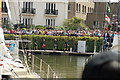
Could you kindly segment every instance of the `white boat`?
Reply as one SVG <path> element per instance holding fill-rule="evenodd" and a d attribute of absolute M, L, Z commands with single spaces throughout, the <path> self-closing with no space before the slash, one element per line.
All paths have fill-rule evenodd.
<path fill-rule="evenodd" d="M 6 40 L 5 42 L 3 31 L 3 30 L 0 26 L 0 79 L 4 79 L 15 78 L 40 78 L 40 76 L 39 76 L 33 72 L 28 69 L 30 68 L 25 65 L 24 66 L 22 62 L 19 58 L 18 54 L 19 48 L 18 50 L 19 41 L 21 40 Z M 11 48 L 10 46 L 8 50 L 8 48 L 5 44 L 13 45 L 12 46 Z"/>

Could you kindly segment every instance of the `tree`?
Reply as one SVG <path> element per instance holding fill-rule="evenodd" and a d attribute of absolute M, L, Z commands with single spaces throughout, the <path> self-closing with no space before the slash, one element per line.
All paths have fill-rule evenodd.
<path fill-rule="evenodd" d="M 46 28 L 44 26 L 38 25 L 34 27 L 36 28 L 34 29 L 40 29 L 44 30 Z"/>
<path fill-rule="evenodd" d="M 83 21 L 83 19 L 76 17 L 72 17 L 74 18 L 67 19 L 64 21 L 64 25 L 67 30 L 72 30 L 81 29 L 85 29 L 86 27 Z"/>
<path fill-rule="evenodd" d="M 56 25 L 55 30 L 65 30 L 65 27 L 63 26 L 57 26 Z"/>

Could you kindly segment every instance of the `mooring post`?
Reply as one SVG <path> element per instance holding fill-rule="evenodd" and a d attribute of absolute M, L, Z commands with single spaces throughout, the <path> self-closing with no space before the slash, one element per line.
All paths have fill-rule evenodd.
<path fill-rule="evenodd" d="M 34 72 L 34 55 L 32 55 L 32 69 Z"/>
<path fill-rule="evenodd" d="M 94 53 L 96 53 L 96 40 L 94 40 Z"/>
<path fill-rule="evenodd" d="M 50 66 L 48 65 L 47 77 L 48 79 L 49 77 L 50 70 L 49 72 L 50 69 Z"/>
<path fill-rule="evenodd" d="M 40 74 L 42 71 L 42 58 L 40 61 Z"/>

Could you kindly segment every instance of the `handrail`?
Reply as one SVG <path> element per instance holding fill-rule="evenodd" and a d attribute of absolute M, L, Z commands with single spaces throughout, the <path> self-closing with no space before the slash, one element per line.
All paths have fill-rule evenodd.
<path fill-rule="evenodd" d="M 36 75 L 36 78 L 40 78 L 40 76 L 31 70 L 28 64 L 27 57 L 23 52 L 23 59 L 20 59 L 24 61 L 24 65 L 25 65 L 27 69 L 27 73 L 29 74 Z"/>
<path fill-rule="evenodd" d="M 45 75 L 45 76 L 40 76 L 44 78 L 58 78 L 58 76 L 56 74 L 55 71 L 51 68 L 51 66 L 47 63 L 44 60 L 40 59 L 37 57 L 33 55 L 32 55 L 32 62 L 33 64 L 32 64 L 32 67 L 36 67 L 38 73 L 40 73 L 40 75 Z M 40 65 L 39 66 L 35 65 L 35 63 L 34 62 L 35 60 L 34 59 L 38 59 L 40 63 Z M 43 68 L 46 68 L 44 71 Z M 34 72 L 34 68 L 32 68 Z M 46 72 L 45 70 L 47 70 Z M 38 70 L 39 69 L 39 70 Z M 46 76 L 46 77 L 45 77 Z"/>
<path fill-rule="evenodd" d="M 31 74 L 31 70 L 30 70 L 28 65 L 26 56 L 25 55 L 25 51 L 23 54 L 25 66 L 26 66 L 28 72 Z"/>

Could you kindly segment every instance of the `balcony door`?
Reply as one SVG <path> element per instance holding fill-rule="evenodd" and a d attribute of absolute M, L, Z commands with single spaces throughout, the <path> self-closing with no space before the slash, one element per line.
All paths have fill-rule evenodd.
<path fill-rule="evenodd" d="M 25 26 L 29 26 L 33 24 L 33 19 L 31 18 L 23 18 L 23 23 Z"/>
<path fill-rule="evenodd" d="M 54 3 L 46 3 L 46 7 L 47 13 L 51 14 L 52 13 L 53 14 L 55 12 L 56 8 L 56 4 Z"/>
<path fill-rule="evenodd" d="M 7 9 L 6 2 L 2 2 L 2 12 L 3 12 L 7 13 Z"/>
<path fill-rule="evenodd" d="M 46 26 L 55 26 L 55 19 L 46 19 Z"/>
<path fill-rule="evenodd" d="M 27 12 L 31 12 L 31 11 L 33 7 L 33 2 L 23 2 L 23 9 Z"/>

